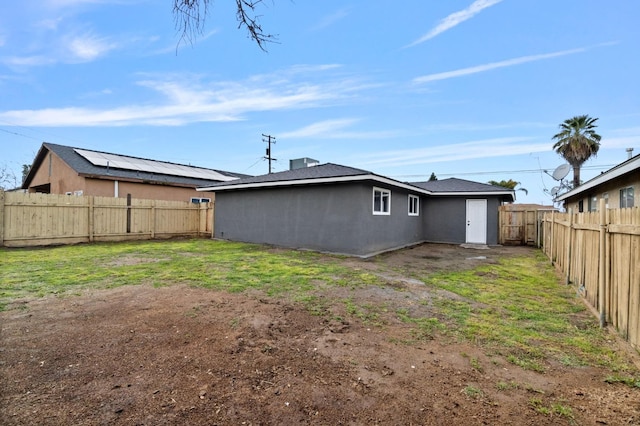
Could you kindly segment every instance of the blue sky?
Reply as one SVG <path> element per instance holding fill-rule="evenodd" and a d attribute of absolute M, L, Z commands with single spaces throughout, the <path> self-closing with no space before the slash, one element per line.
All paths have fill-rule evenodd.
<path fill-rule="evenodd" d="M 265 54 L 237 27 L 233 1 L 214 1 L 203 32 L 192 44 L 180 44 L 174 25 L 171 0 L 23 0 L 0 5 L 0 165 L 19 171 L 21 164 L 31 163 L 42 141 L 256 175 L 268 172 L 262 133 L 276 136 L 274 171 L 287 170 L 289 159 L 304 157 L 361 168 L 404 181 L 427 180 L 433 171 L 440 179 L 452 176 L 477 181 L 515 179 L 530 193 L 517 192 L 518 202 L 551 203 L 547 192 L 557 183 L 542 170 L 551 171 L 564 162 L 552 150 L 552 137 L 564 119 L 583 114 L 597 117 L 603 144 L 597 157 L 583 165 L 583 181 L 626 159 L 627 146 L 640 153 L 640 24 L 640 2 L 633 0 L 492 0 L 402 1 L 295 0 L 274 0 L 257 7 L 264 30 L 278 35 L 278 44 L 270 44 Z"/>

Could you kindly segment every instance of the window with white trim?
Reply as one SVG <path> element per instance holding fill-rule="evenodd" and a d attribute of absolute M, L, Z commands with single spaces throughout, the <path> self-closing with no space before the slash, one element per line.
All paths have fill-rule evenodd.
<path fill-rule="evenodd" d="M 390 215 L 391 190 L 374 187 L 373 190 L 373 215 Z"/>
<path fill-rule="evenodd" d="M 419 216 L 419 197 L 414 195 L 408 195 L 408 215 L 411 216 Z"/>
<path fill-rule="evenodd" d="M 620 190 L 620 208 L 624 208 L 633 207 L 634 205 L 634 189 L 631 185 L 631 187 L 624 188 Z"/>

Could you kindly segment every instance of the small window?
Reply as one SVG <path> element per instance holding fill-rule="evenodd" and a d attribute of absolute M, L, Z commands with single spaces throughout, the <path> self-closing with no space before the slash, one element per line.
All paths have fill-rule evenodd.
<path fill-rule="evenodd" d="M 609 196 L 608 192 L 604 192 L 606 193 L 603 193 L 603 198 L 605 201 L 605 208 L 608 209 L 609 207 Z"/>
<path fill-rule="evenodd" d="M 414 195 L 409 195 L 408 198 L 408 215 L 411 216 L 418 216 L 419 214 L 419 197 Z"/>
<path fill-rule="evenodd" d="M 389 190 L 373 187 L 373 215 L 390 215 L 390 209 L 391 191 Z"/>
<path fill-rule="evenodd" d="M 633 207 L 634 205 L 634 188 L 632 187 L 628 187 L 620 190 L 620 208 L 624 208 Z"/>
<path fill-rule="evenodd" d="M 598 197 L 596 196 L 590 196 L 589 199 L 589 210 L 590 212 L 594 212 L 598 210 Z"/>
<path fill-rule="evenodd" d="M 191 203 L 197 204 L 204 203 L 208 203 L 211 201 L 210 198 L 191 197 Z"/>

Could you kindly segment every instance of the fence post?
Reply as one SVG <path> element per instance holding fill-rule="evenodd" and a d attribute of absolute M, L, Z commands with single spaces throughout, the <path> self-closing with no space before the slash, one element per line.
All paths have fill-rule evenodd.
<path fill-rule="evenodd" d="M 156 218 L 156 201 L 152 199 L 150 211 L 150 216 L 149 220 L 150 224 L 150 235 L 151 239 L 155 239 Z"/>
<path fill-rule="evenodd" d="M 600 316 L 600 327 L 604 328 L 606 324 L 605 301 L 605 264 L 606 252 L 605 248 L 606 234 L 606 210 L 604 197 L 599 200 L 599 264 L 598 273 L 598 308 Z"/>
<path fill-rule="evenodd" d="M 609 209 L 605 209 L 606 211 L 606 223 L 605 250 L 606 255 L 605 262 L 605 290 L 604 294 L 605 300 L 605 312 L 610 320 L 611 311 L 612 313 L 611 304 L 612 304 L 611 299 L 611 255 L 612 251 L 611 244 L 611 234 L 608 229 L 608 226 L 611 222 L 611 213 Z"/>
<path fill-rule="evenodd" d="M 126 232 L 127 234 L 131 233 L 131 195 L 130 192 L 127 196 L 126 200 L 127 204 L 126 211 Z"/>
<path fill-rule="evenodd" d="M 571 281 L 570 282 L 571 266 L 571 249 L 572 245 L 573 223 L 573 209 L 570 208 L 568 211 L 569 215 L 568 226 L 568 234 L 566 254 L 566 284 L 569 285 Z"/>
<path fill-rule="evenodd" d="M 88 203 L 89 201 L 88 212 L 88 227 L 89 227 L 88 231 L 89 241 L 92 242 L 94 241 L 95 228 L 94 211 L 94 196 L 89 196 Z"/>
<path fill-rule="evenodd" d="M 5 201 L 5 194 L 4 190 L 0 189 L 0 246 L 1 248 L 4 244 L 4 221 Z"/>
<path fill-rule="evenodd" d="M 550 240 L 549 241 L 549 257 L 553 266 L 554 262 L 554 235 L 555 221 L 554 212 L 556 211 L 552 211 L 551 214 L 551 219 L 549 235 Z"/>

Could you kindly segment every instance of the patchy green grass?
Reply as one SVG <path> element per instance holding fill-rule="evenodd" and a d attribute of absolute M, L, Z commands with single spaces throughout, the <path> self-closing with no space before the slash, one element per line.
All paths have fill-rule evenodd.
<path fill-rule="evenodd" d="M 440 318 L 447 323 L 448 333 L 488 348 L 512 363 L 526 369 L 543 372 L 547 361 L 551 359 L 572 366 L 597 365 L 606 367 L 615 371 L 627 369 L 626 361 L 620 360 L 607 341 L 607 332 L 599 328 L 595 320 L 589 327 L 578 327 L 571 322 L 572 317 L 586 309 L 571 287 L 559 285 L 559 281 L 548 261 L 541 253 L 530 256 L 501 259 L 498 264 L 488 264 L 472 270 L 431 275 L 422 278 L 428 285 L 459 295 L 455 300 L 444 296 L 433 301 Z"/>
<path fill-rule="evenodd" d="M 58 295 L 90 289 L 100 289 L 142 284 L 165 286 L 180 283 L 201 287 L 232 292 L 240 292 L 257 289 L 271 296 L 288 295 L 303 302 L 313 311 L 322 312 L 324 308 L 311 292 L 321 286 L 348 286 L 355 287 L 375 284 L 379 281 L 374 275 L 340 265 L 341 257 L 302 251 L 270 250 L 262 246 L 201 239 L 144 242 L 112 243 L 67 246 L 38 249 L 0 249 L 0 309 L 11 301 L 19 298 Z"/>
<path fill-rule="evenodd" d="M 583 304 L 571 287 L 561 285 L 547 259 L 537 252 L 521 257 L 501 259 L 498 263 L 489 263 L 472 270 L 443 273 L 428 273 L 410 278 L 421 278 L 428 288 L 435 290 L 430 298 L 428 313 L 423 316 L 411 315 L 409 310 L 380 304 L 364 303 L 357 298 L 357 289 L 368 286 L 386 287 L 389 282 L 374 273 L 347 264 L 342 257 L 304 251 L 271 249 L 263 246 L 202 239 L 93 244 L 34 249 L 0 249 L 0 311 L 16 299 L 54 295 L 76 294 L 89 289 L 103 289 L 126 285 L 169 286 L 177 283 L 231 292 L 258 291 L 271 297 L 282 297 L 303 304 L 314 315 L 331 315 L 336 309 L 348 316 L 376 326 L 385 326 L 391 308 L 395 317 L 412 327 L 412 339 L 404 342 L 408 344 L 443 336 L 472 342 L 486 349 L 488 354 L 529 370 L 543 372 L 551 361 L 572 367 L 595 365 L 609 368 L 614 375 L 610 380 L 638 387 L 638 378 L 623 379 L 629 370 L 628 364 L 619 358 L 608 342 L 607 331 L 601 330 L 595 320 L 585 325 Z M 482 372 L 482 367 L 477 359 L 470 359 L 471 367 Z M 340 287 L 340 297 L 332 297 L 331 289 Z M 376 260 L 377 266 L 384 272 L 385 264 Z M 353 295 L 345 297 L 345 290 L 356 290 Z M 194 310 L 184 314 L 197 317 L 198 311 Z"/>

